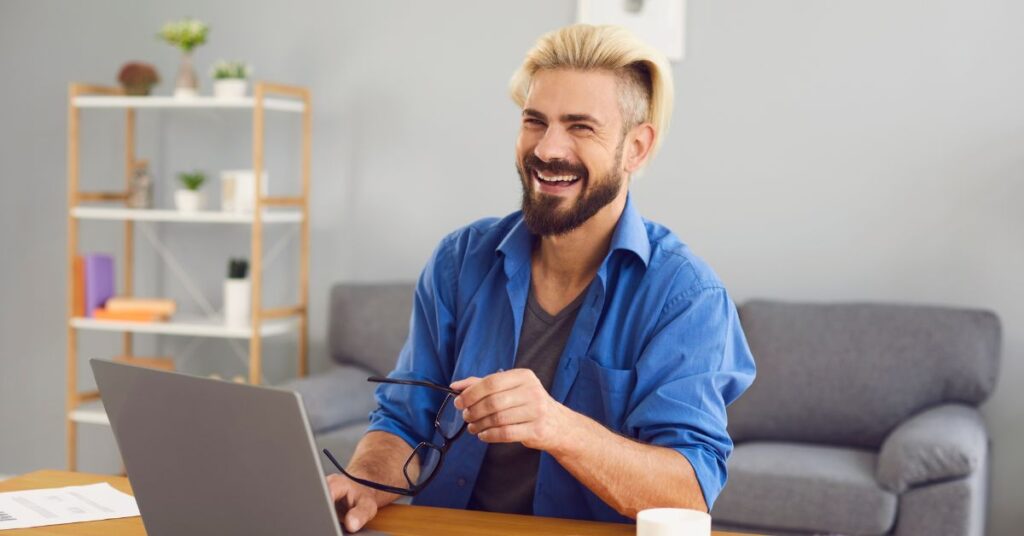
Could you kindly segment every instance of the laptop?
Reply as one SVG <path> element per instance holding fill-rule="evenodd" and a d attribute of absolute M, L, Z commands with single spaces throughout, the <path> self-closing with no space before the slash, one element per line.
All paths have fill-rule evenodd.
<path fill-rule="evenodd" d="M 343 534 L 333 502 L 330 498 L 317 451 L 300 396 L 294 391 L 240 384 L 92 359 L 91 366 L 148 535 L 337 535 Z"/>

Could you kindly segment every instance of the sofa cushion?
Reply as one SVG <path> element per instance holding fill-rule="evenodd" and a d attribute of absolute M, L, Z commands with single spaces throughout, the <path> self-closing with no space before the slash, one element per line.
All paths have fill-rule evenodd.
<path fill-rule="evenodd" d="M 757 379 L 744 395 L 729 408 L 729 431 L 736 442 L 754 440 L 795 441 L 877 449 L 889 432 L 900 422 L 928 407 L 953 401 L 976 406 L 990 395 L 997 377 L 1000 336 L 998 317 L 987 311 L 919 306 L 871 304 L 807 304 L 754 301 L 740 307 L 741 322 L 758 366 Z"/>
<path fill-rule="evenodd" d="M 729 479 L 711 514 L 717 523 L 737 526 L 756 527 L 761 530 L 798 531 L 874 535 L 888 532 L 896 520 L 897 496 L 881 488 L 875 479 L 876 455 L 870 451 L 846 448 L 788 443 L 754 442 L 737 446 L 728 461 Z"/>
<path fill-rule="evenodd" d="M 929 409 L 901 423 L 885 441 L 879 454 L 876 478 L 886 488 L 897 493 L 902 493 L 908 489 L 936 482 L 957 479 L 971 475 L 983 464 L 988 452 L 988 435 L 981 415 L 976 408 L 954 404 L 948 404 Z"/>
<path fill-rule="evenodd" d="M 362 366 L 380 375 L 385 375 L 393 370 L 399 354 L 408 336 L 414 289 L 413 283 L 396 283 L 392 284 L 337 284 L 331 290 L 328 336 L 328 343 L 331 356 L 337 363 Z"/>
<path fill-rule="evenodd" d="M 370 412 L 377 407 L 374 395 L 376 384 L 366 380 L 372 374 L 363 368 L 348 366 L 334 366 L 329 371 L 304 378 L 294 379 L 279 386 L 297 391 L 301 396 L 313 434 L 319 434 L 355 423 L 368 424 Z"/>

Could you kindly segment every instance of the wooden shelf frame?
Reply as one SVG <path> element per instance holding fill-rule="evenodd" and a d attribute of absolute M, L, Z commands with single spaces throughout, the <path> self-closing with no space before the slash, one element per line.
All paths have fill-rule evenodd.
<path fill-rule="evenodd" d="M 122 355 L 132 357 L 133 333 L 151 333 L 208 337 L 249 338 L 248 382 L 258 385 L 262 379 L 262 338 L 290 331 L 298 332 L 298 376 L 305 377 L 308 372 L 309 208 L 312 132 L 312 109 L 311 94 L 308 88 L 262 81 L 254 83 L 252 98 L 221 100 L 205 97 L 190 100 L 161 97 L 127 97 L 120 88 L 80 83 L 70 83 L 68 98 L 67 161 L 68 188 L 67 195 L 67 327 L 66 400 L 67 464 L 70 471 L 77 470 L 77 427 L 80 422 L 102 423 L 102 418 L 82 419 L 82 405 L 97 406 L 98 392 L 78 390 L 78 330 L 122 331 Z M 202 223 L 244 223 L 252 226 L 250 249 L 251 306 L 252 312 L 250 328 L 220 329 L 204 323 L 173 323 L 163 326 L 134 325 L 130 323 L 111 323 L 75 317 L 74 302 L 75 289 L 74 264 L 79 251 L 79 222 L 93 219 L 123 221 L 124 241 L 123 295 L 133 296 L 134 270 L 134 221 L 190 221 Z M 265 166 L 265 112 L 271 110 L 301 113 L 301 191 L 295 196 L 275 197 L 265 195 L 260 181 L 255 181 L 255 208 L 252 214 L 239 218 L 209 212 L 188 219 L 164 212 L 123 209 L 102 211 L 79 205 L 90 202 L 126 203 L 136 157 L 136 108 L 233 108 L 252 109 L 252 168 L 256 177 L 261 176 Z M 82 108 L 123 109 L 125 134 L 124 153 L 124 190 L 112 192 L 83 191 L 81 187 L 80 164 L 81 113 Z M 263 225 L 275 223 L 297 223 L 299 227 L 298 303 L 282 307 L 264 309 L 262 287 L 264 272 Z M 268 211 L 272 207 L 290 207 L 288 213 Z"/>

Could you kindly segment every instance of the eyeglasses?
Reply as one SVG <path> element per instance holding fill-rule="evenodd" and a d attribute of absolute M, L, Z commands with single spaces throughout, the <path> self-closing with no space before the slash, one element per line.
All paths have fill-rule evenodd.
<path fill-rule="evenodd" d="M 461 393 L 446 386 L 424 381 L 392 379 L 384 377 L 373 376 L 367 379 L 372 382 L 424 387 L 448 393 L 437 413 L 434 424 L 443 441 L 440 446 L 429 442 L 420 442 L 404 464 L 403 473 L 409 487 L 398 487 L 366 480 L 352 475 L 345 470 L 328 449 L 323 449 L 323 452 L 339 471 L 350 479 L 365 486 L 390 493 L 408 496 L 414 496 L 427 486 L 438 473 L 444 457 L 451 445 L 465 430 L 466 424 L 462 416 L 462 412 L 455 408 L 453 398 Z M 421 461 L 419 474 L 415 481 L 409 475 L 409 466 L 418 455 Z"/>

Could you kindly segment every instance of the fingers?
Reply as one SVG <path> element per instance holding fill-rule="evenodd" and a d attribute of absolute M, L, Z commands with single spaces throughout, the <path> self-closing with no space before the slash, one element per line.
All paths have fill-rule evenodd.
<path fill-rule="evenodd" d="M 354 506 L 349 509 L 344 518 L 344 524 L 346 529 L 350 532 L 354 532 L 359 530 L 377 514 L 377 505 L 375 500 L 368 494 L 361 494 L 356 500 Z"/>
<path fill-rule="evenodd" d="M 470 406 L 462 412 L 463 419 L 468 423 L 472 423 L 493 415 L 515 408 L 526 405 L 531 401 L 527 392 L 521 389 L 511 389 L 513 390 L 503 391 L 492 394 Z"/>
<path fill-rule="evenodd" d="M 333 502 L 341 504 L 344 508 L 339 507 L 339 511 L 345 510 L 343 522 L 347 531 L 353 532 L 358 531 L 377 514 L 377 505 L 372 493 L 353 482 L 343 475 L 337 474 L 331 474 L 326 477 L 328 488 Z"/>
<path fill-rule="evenodd" d="M 461 380 L 454 382 L 450 384 L 450 388 L 457 391 L 462 391 L 470 386 L 475 384 L 482 380 L 481 378 L 475 377 L 468 377 Z"/>
<path fill-rule="evenodd" d="M 332 502 L 337 502 L 347 496 L 354 484 L 353 482 L 343 475 L 339 474 L 329 474 L 326 478 L 327 485 L 331 496 Z"/>
<path fill-rule="evenodd" d="M 482 399 L 495 393 L 512 389 L 527 382 L 535 381 L 539 387 L 540 383 L 531 369 L 513 369 L 508 371 L 504 371 L 489 375 L 483 379 L 479 379 L 464 388 L 459 396 L 455 398 L 455 408 L 462 409 L 471 407 Z M 453 383 L 453 389 L 457 389 Z"/>
<path fill-rule="evenodd" d="M 475 435 L 492 428 L 524 423 L 534 420 L 537 416 L 536 407 L 528 405 L 523 405 L 493 413 L 480 419 L 469 422 L 467 429 L 470 433 Z"/>

